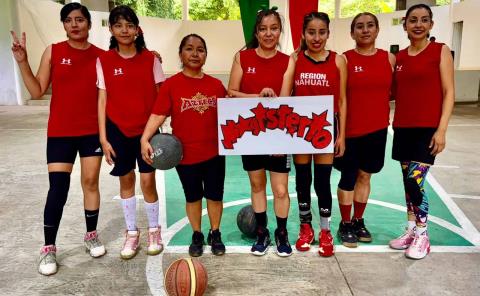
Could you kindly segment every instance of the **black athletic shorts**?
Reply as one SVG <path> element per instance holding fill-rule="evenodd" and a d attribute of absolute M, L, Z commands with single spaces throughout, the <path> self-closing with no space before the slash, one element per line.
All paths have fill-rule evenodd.
<path fill-rule="evenodd" d="M 433 165 L 435 160 L 435 156 L 431 155 L 432 148 L 429 148 L 430 143 L 433 136 L 436 131 L 436 128 L 394 128 L 394 134 L 392 152 L 392 159 L 399 161 L 414 161 Z"/>
<path fill-rule="evenodd" d="M 116 156 L 116 157 L 111 156 L 114 162 L 114 167 L 110 173 L 112 176 L 124 176 L 136 168 L 136 161 L 138 165 L 138 169 L 140 173 L 149 173 L 154 171 L 155 169 L 148 164 L 142 159 L 140 139 L 141 135 L 130 137 L 125 136 L 114 123 L 107 119 L 106 126 L 107 140 L 111 144 Z"/>
<path fill-rule="evenodd" d="M 200 200 L 204 197 L 214 201 L 222 201 L 223 199 L 225 175 L 225 156 L 217 156 L 213 158 L 199 163 L 183 165 L 177 165 L 176 168 L 178 174 L 184 191 L 187 202 L 194 202 Z"/>
<path fill-rule="evenodd" d="M 384 164 L 385 152 L 387 136 L 387 128 L 386 128 L 358 137 L 346 138 L 346 147 L 344 155 L 342 157 L 333 159 L 335 168 L 341 171 L 346 170 L 353 170 L 357 171 L 359 169 L 367 173 L 378 173 L 383 168 Z"/>
<path fill-rule="evenodd" d="M 254 171 L 262 169 L 267 170 L 273 172 L 282 173 L 286 173 L 290 172 L 291 164 L 291 159 L 290 155 L 275 156 L 271 155 L 243 155 L 242 157 L 243 169 L 246 171 Z"/>
<path fill-rule="evenodd" d="M 77 152 L 79 153 L 80 157 L 103 156 L 103 153 L 100 142 L 98 134 L 70 137 L 47 137 L 47 163 L 74 163 L 76 158 Z"/>

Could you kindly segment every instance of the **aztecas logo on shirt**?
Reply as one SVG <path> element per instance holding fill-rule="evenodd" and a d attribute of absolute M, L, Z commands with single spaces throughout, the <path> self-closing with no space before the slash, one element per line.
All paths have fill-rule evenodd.
<path fill-rule="evenodd" d="M 215 108 L 216 106 L 216 98 L 217 97 L 213 96 L 208 97 L 199 92 L 195 95 L 191 97 L 193 98 L 187 99 L 189 98 L 181 98 L 182 102 L 181 107 L 181 112 L 183 112 L 187 110 L 192 109 L 196 111 L 201 114 L 202 114 L 210 108 L 210 107 Z"/>

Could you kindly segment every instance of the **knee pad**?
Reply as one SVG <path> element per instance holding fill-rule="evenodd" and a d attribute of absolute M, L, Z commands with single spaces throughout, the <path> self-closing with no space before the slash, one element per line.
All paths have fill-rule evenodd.
<path fill-rule="evenodd" d="M 49 179 L 50 187 L 48 193 L 44 211 L 44 225 L 49 226 L 58 226 L 60 222 L 63 211 L 63 208 L 67 200 L 70 183 L 70 172 L 49 172 Z"/>
<path fill-rule="evenodd" d="M 311 198 L 310 189 L 312 181 L 311 163 L 307 164 L 295 164 L 296 176 L 296 185 L 297 197 L 300 202 L 306 202 L 310 203 Z"/>
<path fill-rule="evenodd" d="M 405 188 L 410 198 L 410 202 L 415 206 L 419 206 L 422 204 L 423 198 L 423 194 L 422 189 L 414 178 L 408 177 L 405 181 Z"/>
<path fill-rule="evenodd" d="M 320 216 L 325 217 L 329 217 L 331 214 L 332 201 L 332 197 L 330 185 L 330 180 L 332 168 L 332 164 L 314 164 L 314 185 L 315 191 L 317 195 L 320 212 Z"/>
<path fill-rule="evenodd" d="M 357 172 L 358 171 L 354 170 L 345 169 L 341 171 L 341 177 L 338 186 L 339 189 L 346 191 L 353 191 L 355 186 L 357 176 Z"/>

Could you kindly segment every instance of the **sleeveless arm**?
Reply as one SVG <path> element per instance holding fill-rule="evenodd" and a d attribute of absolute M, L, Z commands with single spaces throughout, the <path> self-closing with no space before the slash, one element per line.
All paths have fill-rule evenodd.
<path fill-rule="evenodd" d="M 295 66 L 297 58 L 297 56 L 296 52 L 295 52 L 291 54 L 288 65 L 287 69 L 284 74 L 283 79 L 280 95 L 282 97 L 287 96 L 291 96 L 292 94 L 294 82 Z"/>

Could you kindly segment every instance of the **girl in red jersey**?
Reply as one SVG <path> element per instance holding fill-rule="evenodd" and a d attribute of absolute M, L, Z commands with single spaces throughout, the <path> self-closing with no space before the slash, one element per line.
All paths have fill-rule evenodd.
<path fill-rule="evenodd" d="M 99 257 L 105 254 L 105 248 L 98 239 L 96 230 L 99 212 L 100 198 L 98 183 L 102 152 L 98 138 L 97 99 L 95 64 L 97 58 L 103 51 L 88 42 L 88 35 L 91 24 L 91 17 L 87 8 L 77 3 L 71 3 L 64 6 L 59 14 L 68 38 L 66 41 L 50 45 L 43 53 L 37 75 L 33 75 L 27 57 L 25 32 L 20 39 L 11 31 L 14 40 L 12 50 L 19 67 L 26 86 L 33 99 L 38 99 L 44 94 L 52 81 L 52 93 L 47 134 L 47 160 L 49 176 L 49 189 L 44 211 L 44 231 L 45 245 L 41 248 L 38 270 L 42 275 L 50 275 L 57 272 L 56 253 L 56 238 L 65 203 L 67 199 L 70 183 L 70 177 L 77 153 L 80 153 L 81 175 L 81 182 L 84 195 L 85 216 L 87 232 L 84 238 L 85 245 L 92 257 Z"/>
<path fill-rule="evenodd" d="M 280 92 L 283 77 L 288 65 L 288 56 L 277 50 L 282 29 L 282 24 L 280 16 L 275 8 L 262 10 L 257 13 L 254 33 L 251 41 L 246 50 L 239 51 L 235 56 L 231 71 L 228 89 L 230 97 L 276 97 Z M 254 210 L 257 224 L 257 239 L 250 250 L 253 255 L 264 255 L 270 244 L 270 235 L 267 227 L 266 170 L 270 170 L 270 180 L 274 198 L 274 208 L 278 227 L 275 231 L 275 239 L 278 256 L 290 256 L 292 252 L 286 227 L 290 202 L 288 191 L 288 174 L 290 170 L 290 158 L 286 155 L 247 155 L 242 157 L 243 167 L 248 173 L 250 179 L 252 206 Z"/>
<path fill-rule="evenodd" d="M 140 183 L 144 198 L 148 221 L 147 254 L 152 255 L 159 254 L 163 249 L 160 230 L 158 223 L 159 209 L 155 178 L 155 170 L 142 159 L 140 151 L 140 138 L 153 106 L 157 93 L 157 85 L 165 80 L 161 65 L 154 55 L 145 49 L 145 44 L 139 24 L 139 20 L 132 9 L 126 6 L 118 6 L 112 10 L 109 16 L 110 30 L 112 34 L 109 51 L 102 55 L 97 62 L 97 71 L 99 92 L 98 101 L 100 139 L 107 163 L 115 166 L 110 174 L 119 177 L 120 183 L 120 194 L 127 228 L 124 245 L 120 253 L 121 258 L 126 259 L 132 258 L 136 255 L 139 244 L 139 231 L 136 224 L 135 169 L 136 160 L 140 174 Z"/>
<path fill-rule="evenodd" d="M 159 91 L 158 97 L 141 139 L 142 153 L 143 159 L 148 163 L 152 163 L 150 156 L 154 152 L 148 141 L 163 123 L 167 117 L 171 115 L 171 124 L 173 132 L 180 140 L 183 146 L 183 158 L 176 169 L 183 187 L 186 199 L 186 212 L 193 231 L 192 242 L 189 248 L 190 256 L 195 257 L 203 255 L 204 236 L 201 231 L 202 201 L 203 196 L 207 199 L 207 208 L 210 221 L 210 229 L 207 240 L 213 254 L 222 256 L 225 252 L 225 247 L 221 239 L 220 225 L 223 208 L 223 194 L 225 174 L 225 156 L 218 156 L 217 115 L 217 98 L 226 97 L 226 91 L 220 81 L 204 73 L 202 69 L 207 57 L 207 47 L 203 38 L 195 34 L 190 34 L 183 38 L 179 47 L 179 55 L 183 66 L 183 70 L 170 78 L 163 84 Z"/>
<path fill-rule="evenodd" d="M 301 51 L 291 54 L 289 65 L 282 87 L 281 96 L 288 96 L 292 94 L 296 96 L 334 95 L 334 106 L 336 139 L 334 146 L 335 153 L 321 154 L 300 154 L 294 155 L 294 161 L 296 172 L 296 186 L 301 224 L 296 246 L 298 251 L 306 251 L 310 249 L 311 244 L 314 240 L 314 232 L 311 222 L 312 218 L 311 209 L 311 196 L 310 191 L 312 180 L 311 162 L 314 161 L 314 173 L 313 182 L 318 201 L 320 216 L 319 254 L 325 257 L 332 256 L 334 252 L 333 238 L 330 231 L 330 221 L 332 202 L 332 196 L 330 186 L 330 179 L 334 157 L 339 157 L 343 155 L 345 148 L 346 96 L 345 92 L 347 73 L 345 59 L 334 52 L 325 48 L 326 43 L 329 36 L 329 18 L 326 13 L 318 12 L 313 12 L 305 15 L 303 23 Z M 313 79 L 304 77 L 321 77 Z"/>
<path fill-rule="evenodd" d="M 441 43 L 431 42 L 427 39 L 430 31 L 433 27 L 432 12 L 429 6 L 422 4 L 411 6 L 406 12 L 405 21 L 403 25 L 411 44 L 397 54 L 394 78 L 394 96 L 396 104 L 393 124 L 394 136 L 392 158 L 400 162 L 402 171 L 407 209 L 408 225 L 404 234 L 390 242 L 390 247 L 396 249 L 406 249 L 405 256 L 414 259 L 422 259 L 429 253 L 430 245 L 427 229 L 427 221 L 429 205 L 424 185 L 430 166 L 434 164 L 435 156 L 445 148 L 445 138 L 449 119 L 453 109 L 454 99 L 454 83 L 453 58 L 447 45 Z"/>
<path fill-rule="evenodd" d="M 380 171 L 384 164 L 387 130 L 389 123 L 389 101 L 393 67 L 395 63 L 394 55 L 383 50 L 375 48 L 375 41 L 379 31 L 378 20 L 374 14 L 363 12 L 354 17 L 351 24 L 351 36 L 356 42 L 355 48 L 344 53 L 347 63 L 348 78 L 347 83 L 346 149 L 343 157 L 335 159 L 335 167 L 341 171 L 341 177 L 337 191 L 339 206 L 342 219 L 337 234 L 344 246 L 351 247 L 356 247 L 358 241 L 365 242 L 371 242 L 372 238 L 364 223 L 363 215 L 369 196 L 371 175 Z M 352 202 L 354 206 L 353 218 L 351 218 Z"/>

